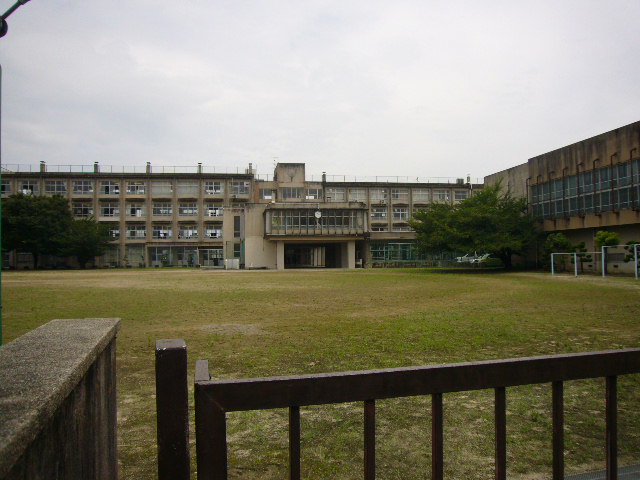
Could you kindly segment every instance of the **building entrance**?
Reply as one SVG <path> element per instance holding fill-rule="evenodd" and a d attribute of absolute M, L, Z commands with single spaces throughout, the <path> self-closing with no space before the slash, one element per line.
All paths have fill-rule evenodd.
<path fill-rule="evenodd" d="M 285 264 L 285 268 L 341 268 L 341 243 L 328 243 L 326 244 L 286 244 L 284 250 Z"/>

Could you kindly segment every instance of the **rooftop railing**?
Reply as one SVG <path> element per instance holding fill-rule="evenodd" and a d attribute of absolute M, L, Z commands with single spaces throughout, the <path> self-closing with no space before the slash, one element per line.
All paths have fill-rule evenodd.
<path fill-rule="evenodd" d="M 453 177 L 442 177 L 398 176 L 363 176 L 341 175 L 325 175 L 326 182 L 335 183 L 355 183 L 359 182 L 380 183 L 434 183 L 457 184 L 466 185 L 468 180 L 475 184 L 483 183 L 483 180 L 478 178 L 473 179 L 469 178 Z M 312 175 L 310 181 L 314 181 L 321 182 L 323 178 L 317 175 Z"/>
<path fill-rule="evenodd" d="M 255 167 L 250 169 L 245 167 L 217 166 L 202 165 L 192 166 L 184 165 L 180 166 L 146 165 L 123 165 L 119 166 L 113 165 L 90 164 L 72 165 L 57 165 L 43 163 L 39 164 L 2 164 L 2 172 L 25 173 L 86 173 L 139 174 L 196 174 L 200 173 L 207 174 L 245 174 L 253 173 L 255 179 L 261 181 L 273 181 L 273 174 L 257 173 Z M 346 183 L 387 183 L 391 184 L 414 183 L 431 183 L 457 185 L 482 184 L 484 179 L 478 178 L 442 177 L 382 176 L 335 175 L 311 175 L 306 181 L 313 182 Z"/>

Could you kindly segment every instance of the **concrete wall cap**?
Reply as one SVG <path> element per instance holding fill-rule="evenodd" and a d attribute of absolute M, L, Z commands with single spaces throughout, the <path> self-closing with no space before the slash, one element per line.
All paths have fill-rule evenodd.
<path fill-rule="evenodd" d="M 120 327 L 120 318 L 86 318 L 82 319 L 64 319 L 54 320 L 0 347 L 0 479 L 5 476 L 35 438 L 51 419 L 56 411 L 80 381 L 97 358 L 115 337 Z"/>

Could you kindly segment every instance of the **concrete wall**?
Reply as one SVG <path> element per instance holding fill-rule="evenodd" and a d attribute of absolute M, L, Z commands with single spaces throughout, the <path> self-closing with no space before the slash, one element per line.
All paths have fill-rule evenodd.
<path fill-rule="evenodd" d="M 529 165 L 527 162 L 496 173 L 486 176 L 484 180 L 485 185 L 493 185 L 501 181 L 501 183 L 503 190 L 510 190 L 513 196 L 518 197 L 528 197 L 528 191 Z"/>
<path fill-rule="evenodd" d="M 48 479 L 117 479 L 115 352 L 115 339 L 120 323 L 119 319 L 78 319 L 74 320 L 54 320 L 1 347 L 0 352 L 0 465 L 0 480 Z"/>
<path fill-rule="evenodd" d="M 562 177 L 563 175 L 571 175 L 601 167 L 629 161 L 632 156 L 637 158 L 640 145 L 640 121 L 616 129 L 575 143 L 529 159 L 531 183 L 538 183 Z"/>

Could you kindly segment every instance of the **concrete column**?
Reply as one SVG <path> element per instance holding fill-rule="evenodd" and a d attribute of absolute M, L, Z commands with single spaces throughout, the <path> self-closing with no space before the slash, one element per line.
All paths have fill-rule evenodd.
<path fill-rule="evenodd" d="M 351 240 L 346 243 L 346 262 L 342 264 L 347 268 L 351 269 L 355 269 L 355 241 Z"/>
<path fill-rule="evenodd" d="M 276 269 L 279 270 L 284 270 L 285 266 L 284 243 L 284 241 L 277 241 L 276 244 Z"/>

